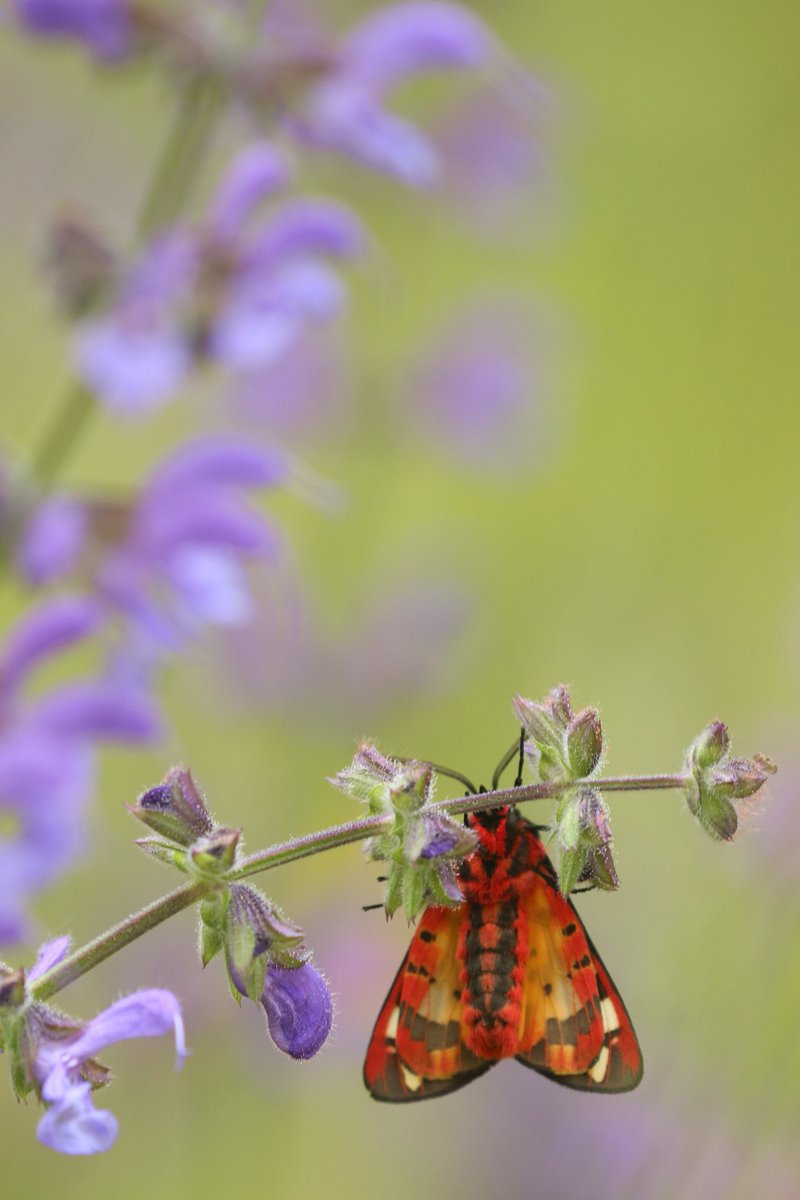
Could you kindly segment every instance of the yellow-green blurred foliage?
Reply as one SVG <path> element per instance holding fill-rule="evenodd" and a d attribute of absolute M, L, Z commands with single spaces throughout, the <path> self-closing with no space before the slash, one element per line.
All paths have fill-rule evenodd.
<path fill-rule="evenodd" d="M 359 735 L 377 736 L 385 750 L 432 757 L 485 779 L 514 733 L 509 698 L 569 682 L 577 703 L 601 705 L 612 772 L 676 770 L 682 749 L 710 717 L 728 721 L 737 751 L 773 753 L 782 768 L 769 799 L 732 846 L 707 841 L 671 793 L 613 799 L 620 893 L 586 897 L 578 906 L 631 1011 L 646 1057 L 640 1090 L 609 1099 L 571 1094 L 509 1062 L 452 1098 L 406 1109 L 373 1104 L 361 1087 L 361 1060 L 372 1022 L 409 937 L 404 924 L 360 909 L 379 898 L 375 874 L 350 847 L 263 878 L 284 910 L 303 925 L 337 996 L 338 1019 L 329 1047 L 309 1065 L 285 1062 L 268 1041 L 259 1012 L 232 1004 L 219 962 L 201 972 L 189 916 L 155 933 L 61 997 L 66 1007 L 87 1016 L 132 986 L 171 986 L 184 1001 L 193 1055 L 176 1077 L 167 1045 L 147 1043 L 109 1053 L 118 1077 L 105 1099 L 122 1123 L 118 1145 L 104 1158 L 70 1162 L 35 1143 L 35 1104 L 19 1109 L 6 1091 L 0 1119 L 0 1192 L 5 1196 L 206 1198 L 243 1193 L 291 1199 L 501 1195 L 512 1198 L 796 1196 L 800 1182 L 795 1132 L 800 1104 L 798 883 L 795 727 L 800 717 L 800 505 L 797 308 L 800 101 L 796 4 L 508 3 L 476 6 L 548 87 L 547 178 L 516 226 L 482 241 L 445 206 L 348 168 L 314 167 L 313 186 L 335 190 L 363 211 L 379 246 L 371 268 L 354 280 L 349 426 L 305 454 L 312 468 L 341 489 L 343 500 L 331 513 L 284 495 L 273 504 L 290 548 L 292 587 L 326 645 L 352 645 L 365 605 L 410 583 L 455 586 L 463 593 L 463 632 L 443 639 L 427 685 L 394 701 L 340 703 L 334 674 L 284 706 L 266 660 L 243 688 L 220 636 L 171 669 L 162 694 L 173 732 L 162 754 L 108 756 L 92 825 L 92 853 L 80 869 L 40 900 L 41 930 L 84 938 L 172 885 L 166 871 L 134 851 L 132 823 L 121 807 L 176 759 L 190 762 L 220 819 L 243 826 L 251 849 L 355 815 L 324 779 L 348 761 Z M 68 343 L 36 269 L 44 226 L 64 200 L 78 201 L 124 238 L 165 127 L 169 94 L 144 71 L 94 72 L 79 53 L 38 47 L 6 34 L 0 50 L 2 440 L 22 457 L 43 433 L 68 376 Z M 550 408 L 552 448 L 519 471 L 468 470 L 418 434 L 397 380 L 404 357 L 466 299 L 509 292 L 545 329 L 546 386 L 530 402 Z M 200 422 L 221 424 L 207 387 L 139 424 L 98 416 L 64 472 L 67 482 L 97 486 L 133 483 L 159 452 Z M 25 600 L 5 589 L 2 616 L 7 623 Z M 275 583 L 266 621 L 287 620 Z M 221 138 L 217 163 L 238 134 Z"/>

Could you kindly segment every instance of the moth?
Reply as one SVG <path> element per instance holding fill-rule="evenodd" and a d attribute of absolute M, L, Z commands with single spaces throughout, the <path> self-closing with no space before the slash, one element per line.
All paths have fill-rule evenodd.
<path fill-rule="evenodd" d="M 559 891 L 556 873 L 534 826 L 512 806 L 470 814 L 467 820 L 479 838 L 477 847 L 461 865 L 459 883 L 465 902 L 457 908 L 429 907 L 423 915 L 374 1026 L 364 1065 L 365 1086 L 376 1100 L 392 1102 L 418 1101 L 455 1091 L 489 1070 L 500 1059 L 511 1058 L 562 1084 L 583 1091 L 624 1092 L 636 1087 L 642 1076 L 642 1055 L 628 1013 L 574 906 Z"/>

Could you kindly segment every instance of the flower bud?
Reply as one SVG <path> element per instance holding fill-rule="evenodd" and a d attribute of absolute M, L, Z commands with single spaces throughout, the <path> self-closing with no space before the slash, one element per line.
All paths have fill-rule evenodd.
<path fill-rule="evenodd" d="M 731 744 L 727 729 L 722 722 L 716 721 L 710 723 L 688 748 L 685 758 L 687 777 L 684 787 L 684 794 L 690 810 L 710 836 L 720 840 L 732 840 L 738 828 L 738 816 L 732 802 L 748 798 L 758 792 L 776 768 L 774 763 L 761 754 L 749 759 L 735 759 L 730 756 Z"/>
<path fill-rule="evenodd" d="M 586 708 L 571 719 L 566 732 L 567 755 L 571 773 L 576 778 L 585 778 L 591 775 L 599 763 L 602 750 L 602 730 L 599 714 L 596 709 Z"/>
<path fill-rule="evenodd" d="M 199 838 L 209 835 L 214 827 L 202 797 L 188 769 L 179 766 L 170 769 L 161 784 L 142 793 L 135 806 L 127 806 L 131 813 L 161 836 L 184 846 L 189 846 Z"/>
<path fill-rule="evenodd" d="M 219 828 L 210 835 L 195 842 L 190 849 L 190 857 L 195 873 L 202 878 L 219 879 L 235 864 L 238 845 L 242 831 Z"/>
<path fill-rule="evenodd" d="M 303 940 L 303 931 L 285 920 L 263 894 L 249 885 L 236 884 L 231 887 L 223 934 L 228 972 L 233 986 L 238 993 L 258 1002 L 262 994 L 267 966 L 270 961 L 291 967 L 301 964 L 304 957 L 300 951 Z"/>

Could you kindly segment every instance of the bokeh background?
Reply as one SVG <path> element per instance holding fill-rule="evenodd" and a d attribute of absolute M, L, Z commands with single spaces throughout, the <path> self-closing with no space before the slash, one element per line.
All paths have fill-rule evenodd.
<path fill-rule="evenodd" d="M 190 762 L 219 818 L 244 827 L 250 849 L 353 817 L 348 801 L 325 783 L 367 734 L 391 752 L 433 757 L 485 780 L 514 733 L 510 694 L 542 695 L 556 682 L 570 683 L 576 703 L 601 705 L 612 773 L 676 770 L 684 747 L 710 717 L 728 721 L 737 751 L 770 753 L 781 771 L 732 846 L 706 840 L 672 793 L 613 798 L 620 893 L 583 897 L 578 906 L 632 1014 L 645 1054 L 645 1079 L 633 1095 L 604 1098 L 574 1094 L 508 1062 L 448 1100 L 408 1108 L 374 1105 L 361 1087 L 361 1062 L 372 1023 L 410 936 L 404 922 L 361 910 L 380 896 L 374 869 L 349 847 L 262 878 L 274 898 L 304 927 L 337 996 L 336 1030 L 318 1059 L 297 1066 L 274 1051 L 257 1010 L 232 1004 L 219 962 L 200 970 L 191 915 L 178 919 L 73 987 L 63 1003 L 87 1016 L 133 986 L 171 986 L 184 1002 L 193 1056 L 177 1076 L 166 1044 L 123 1045 L 108 1055 L 118 1075 L 107 1100 L 122 1124 L 114 1151 L 90 1160 L 64 1160 L 35 1143 L 36 1105 L 18 1109 L 7 1088 L 0 1099 L 0 1176 L 3 1194 L 140 1197 L 145 1187 L 180 1200 L 244 1191 L 283 1197 L 555 1197 L 795 1197 L 800 1187 L 799 856 L 800 524 L 797 301 L 800 102 L 796 4 L 565 4 L 509 2 L 477 6 L 540 83 L 533 150 L 519 151 L 522 191 L 482 193 L 483 173 L 457 175 L 457 136 L 445 127 L 450 83 L 410 89 L 402 102 L 455 139 L 452 193 L 428 199 L 333 162 L 308 167 L 309 183 L 350 200 L 365 217 L 379 246 L 370 266 L 355 277 L 348 321 L 307 353 L 293 418 L 264 398 L 223 404 L 211 385 L 137 424 L 97 417 L 64 473 L 79 486 L 132 485 L 155 456 L 202 420 L 218 428 L 238 423 L 290 446 L 308 465 L 310 484 L 268 502 L 286 539 L 282 569 L 261 582 L 257 626 L 208 639 L 169 672 L 162 698 L 171 723 L 170 743 L 153 754 L 106 754 L 86 863 L 40 899 L 40 930 L 84 939 L 172 885 L 165 871 L 132 847 L 137 832 L 122 807 L 175 761 Z M 22 457 L 42 434 L 67 375 L 67 338 L 38 271 L 44 229 L 63 200 L 78 202 L 125 232 L 157 146 L 170 97 L 146 69 L 99 73 L 76 50 L 39 47 L 10 34 L 0 43 L 2 441 Z M 480 408 L 447 410 L 478 370 L 454 353 L 482 343 L 515 361 L 494 420 Z M 27 603 L 22 590 L 6 585 L 0 603 L 5 624 Z M 328 5 L 342 25 L 365 5 Z"/>

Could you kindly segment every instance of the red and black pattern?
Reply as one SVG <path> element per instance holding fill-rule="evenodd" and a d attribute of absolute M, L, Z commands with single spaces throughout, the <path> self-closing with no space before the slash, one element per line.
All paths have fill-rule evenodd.
<path fill-rule="evenodd" d="M 501 1058 L 512 1057 L 568 1087 L 616 1093 L 634 1088 L 642 1076 L 641 1052 L 626 1010 L 574 907 L 559 891 L 556 874 L 534 826 L 511 807 L 473 814 L 468 818 L 479 839 L 478 847 L 462 864 L 459 880 L 465 903 L 457 909 L 429 908 L 424 914 L 377 1021 L 369 1045 L 364 1069 L 365 1085 L 376 1099 L 396 1102 L 418 1100 L 454 1091 L 486 1071 Z"/>

